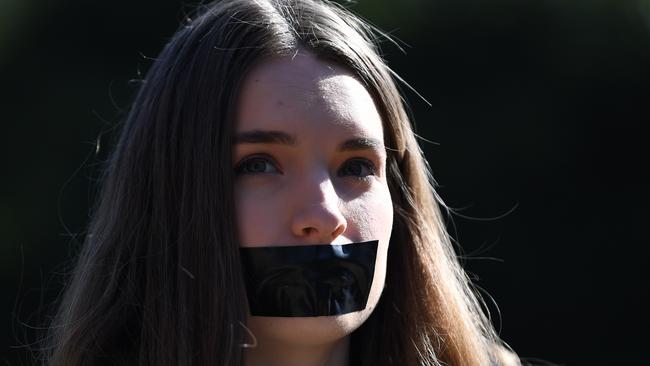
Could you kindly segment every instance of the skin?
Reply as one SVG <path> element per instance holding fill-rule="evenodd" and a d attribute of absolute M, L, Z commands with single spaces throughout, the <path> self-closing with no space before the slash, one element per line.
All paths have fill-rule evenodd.
<path fill-rule="evenodd" d="M 379 239 L 375 274 L 367 305 L 364 310 L 337 316 L 280 318 L 249 316 L 246 325 L 257 342 L 256 346 L 245 350 L 245 366 L 311 366 L 348 365 L 349 335 L 366 320 L 376 306 L 384 286 L 388 245 L 393 221 L 393 207 L 386 179 L 386 155 L 381 118 L 371 97 L 360 82 L 345 68 L 319 60 L 302 50 L 293 57 L 281 57 L 264 60 L 254 67 L 244 82 L 237 109 L 237 123 L 233 165 L 236 176 L 235 196 L 240 244 L 244 247 L 317 244 L 344 244 Z M 260 138 L 260 131 L 275 131 L 276 137 L 284 133 L 291 138 Z M 339 149 L 347 141 L 347 149 Z"/>

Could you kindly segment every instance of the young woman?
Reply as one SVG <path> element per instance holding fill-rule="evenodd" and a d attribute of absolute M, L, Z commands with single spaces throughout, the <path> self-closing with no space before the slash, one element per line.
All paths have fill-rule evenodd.
<path fill-rule="evenodd" d="M 455 365 L 515 365 L 518 358 L 504 349 L 458 261 L 446 233 L 427 164 L 416 141 L 390 70 L 378 55 L 370 27 L 335 4 L 318 0 L 224 0 L 207 6 L 176 33 L 147 74 L 107 167 L 102 189 L 82 252 L 49 334 L 45 363 L 52 365 Z M 286 278 L 265 271 L 275 266 L 291 274 Z M 299 264 L 306 253 L 320 253 Z"/>

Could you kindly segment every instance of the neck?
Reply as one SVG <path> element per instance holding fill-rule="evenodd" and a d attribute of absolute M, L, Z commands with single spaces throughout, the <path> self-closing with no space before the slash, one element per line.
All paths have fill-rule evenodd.
<path fill-rule="evenodd" d="M 349 335 L 332 343 L 319 345 L 289 345 L 266 340 L 267 341 L 260 341 L 255 348 L 246 349 L 244 355 L 244 366 L 348 366 L 349 346 L 350 340 Z"/>

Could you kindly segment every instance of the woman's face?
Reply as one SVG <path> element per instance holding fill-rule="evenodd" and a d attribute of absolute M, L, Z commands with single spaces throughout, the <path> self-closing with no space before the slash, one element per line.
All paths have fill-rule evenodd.
<path fill-rule="evenodd" d="M 249 317 L 248 326 L 259 340 L 289 343 L 319 344 L 336 340 L 352 332 L 366 320 L 376 305 L 384 285 L 387 252 L 393 219 L 393 208 L 386 177 L 386 154 L 383 137 L 382 121 L 371 97 L 360 82 L 350 72 L 339 66 L 318 60 L 309 53 L 301 52 L 293 57 L 267 59 L 254 67 L 245 80 L 239 99 L 234 149 L 235 195 L 239 239 L 242 247 L 290 245 L 337 244 L 375 240 L 379 241 L 374 278 L 366 309 L 344 315 L 321 317 Z"/>

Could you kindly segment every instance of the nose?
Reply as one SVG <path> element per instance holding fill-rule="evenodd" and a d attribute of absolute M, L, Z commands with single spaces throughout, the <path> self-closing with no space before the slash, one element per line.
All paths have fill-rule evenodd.
<path fill-rule="evenodd" d="M 340 199 L 330 179 L 326 178 L 310 183 L 304 184 L 300 193 L 295 195 L 295 208 L 291 222 L 291 228 L 293 235 L 301 241 L 307 244 L 331 243 L 340 235 L 345 232 L 347 226 L 347 222 L 340 209 Z"/>

